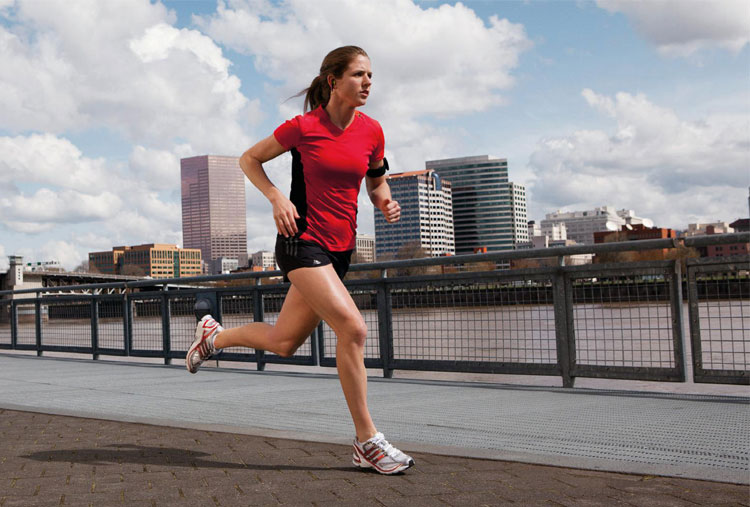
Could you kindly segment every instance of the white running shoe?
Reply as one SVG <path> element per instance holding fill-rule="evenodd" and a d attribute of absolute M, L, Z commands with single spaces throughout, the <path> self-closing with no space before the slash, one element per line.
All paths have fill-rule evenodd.
<path fill-rule="evenodd" d="M 186 357 L 186 366 L 188 371 L 193 374 L 197 372 L 202 363 L 213 355 L 216 351 L 214 343 L 215 338 L 224 328 L 210 315 L 205 315 L 198 323 L 195 333 L 195 339 L 188 351 Z"/>
<path fill-rule="evenodd" d="M 412 458 L 391 445 L 384 437 L 382 433 L 378 432 L 375 436 L 361 444 L 355 437 L 353 445 L 354 449 L 353 458 L 353 464 L 361 468 L 373 468 L 378 472 L 382 474 L 396 474 L 409 468 L 415 464 Z"/>

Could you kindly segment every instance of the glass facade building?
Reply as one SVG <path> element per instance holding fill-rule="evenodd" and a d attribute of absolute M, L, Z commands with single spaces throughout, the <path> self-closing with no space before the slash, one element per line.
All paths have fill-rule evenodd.
<path fill-rule="evenodd" d="M 471 254 L 477 251 L 493 251 L 514 249 L 516 243 L 528 241 L 525 187 L 508 181 L 508 172 L 507 159 L 497 159 L 485 155 L 427 161 L 426 168 L 435 171 L 444 179 L 452 182 L 453 200 L 453 213 L 456 255 Z"/>
<path fill-rule="evenodd" d="M 451 192 L 451 182 L 442 179 L 435 171 L 424 170 L 391 175 L 387 178 L 393 199 L 399 202 L 401 209 L 401 217 L 398 222 L 391 224 L 387 223 L 380 210 L 375 209 L 375 241 L 376 257 L 379 261 L 384 256 L 395 256 L 403 246 L 411 244 L 418 245 L 433 256 L 455 254 Z"/>
<path fill-rule="evenodd" d="M 240 266 L 247 266 L 247 225 L 246 220 L 245 177 L 239 166 L 239 159 L 235 157 L 206 155 L 181 159 L 182 222 L 184 247 L 200 249 L 203 260 L 207 263 L 223 257 L 238 260 Z"/>

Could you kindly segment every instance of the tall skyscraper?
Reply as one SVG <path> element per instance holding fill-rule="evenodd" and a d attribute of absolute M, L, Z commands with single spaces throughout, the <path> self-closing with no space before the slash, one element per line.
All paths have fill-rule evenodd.
<path fill-rule="evenodd" d="M 430 161 L 426 161 L 426 169 L 435 171 L 444 179 L 452 182 L 453 198 L 453 212 L 456 254 L 470 254 L 485 247 L 487 251 L 493 251 L 514 249 L 515 243 L 528 241 L 525 187 L 508 181 L 507 159 L 498 159 L 483 155 Z"/>
<path fill-rule="evenodd" d="M 205 155 L 181 159 L 182 216 L 183 238 L 183 248 L 196 248 L 201 250 L 203 260 L 207 263 L 222 257 L 237 259 L 241 267 L 247 264 L 247 234 L 245 188 L 244 176 L 239 166 L 237 157 Z"/>
<path fill-rule="evenodd" d="M 508 185 L 508 191 L 510 196 L 511 208 L 511 214 L 513 221 L 512 226 L 513 244 L 516 245 L 529 241 L 527 214 L 526 209 L 526 197 L 525 186 L 509 182 Z"/>
<path fill-rule="evenodd" d="M 418 245 L 433 256 L 448 254 L 455 255 L 455 247 L 451 198 L 451 183 L 443 179 L 433 170 L 422 170 L 390 175 L 388 181 L 393 199 L 397 200 L 401 207 L 401 219 L 396 223 L 388 224 L 380 211 L 375 208 L 375 239 L 376 257 L 380 260 L 385 254 L 396 255 L 401 247 L 408 244 Z"/>

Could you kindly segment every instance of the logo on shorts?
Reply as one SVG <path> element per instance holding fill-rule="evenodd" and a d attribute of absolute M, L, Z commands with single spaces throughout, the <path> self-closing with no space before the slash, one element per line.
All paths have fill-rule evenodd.
<path fill-rule="evenodd" d="M 321 263 L 322 262 L 316 259 L 314 259 L 313 262 L 314 265 L 320 265 Z"/>

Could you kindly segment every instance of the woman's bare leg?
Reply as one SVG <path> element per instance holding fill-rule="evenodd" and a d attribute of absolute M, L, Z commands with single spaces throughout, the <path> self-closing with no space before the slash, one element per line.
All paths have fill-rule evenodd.
<path fill-rule="evenodd" d="M 278 318 L 273 326 L 263 322 L 251 323 L 236 328 L 226 329 L 217 335 L 214 345 L 218 348 L 241 346 L 268 351 L 284 357 L 291 356 L 307 339 L 320 321 L 320 317 L 312 310 L 299 291 L 292 285 L 287 294 Z"/>
<path fill-rule="evenodd" d="M 331 265 L 319 267 L 295 269 L 288 274 L 293 286 L 297 288 L 312 311 L 325 321 L 333 330 L 337 337 L 336 359 L 340 382 L 354 423 L 358 441 L 363 442 L 374 436 L 377 431 L 370 415 L 367 403 L 367 378 L 364 363 L 364 346 L 367 333 L 365 322 L 350 295 Z"/>

